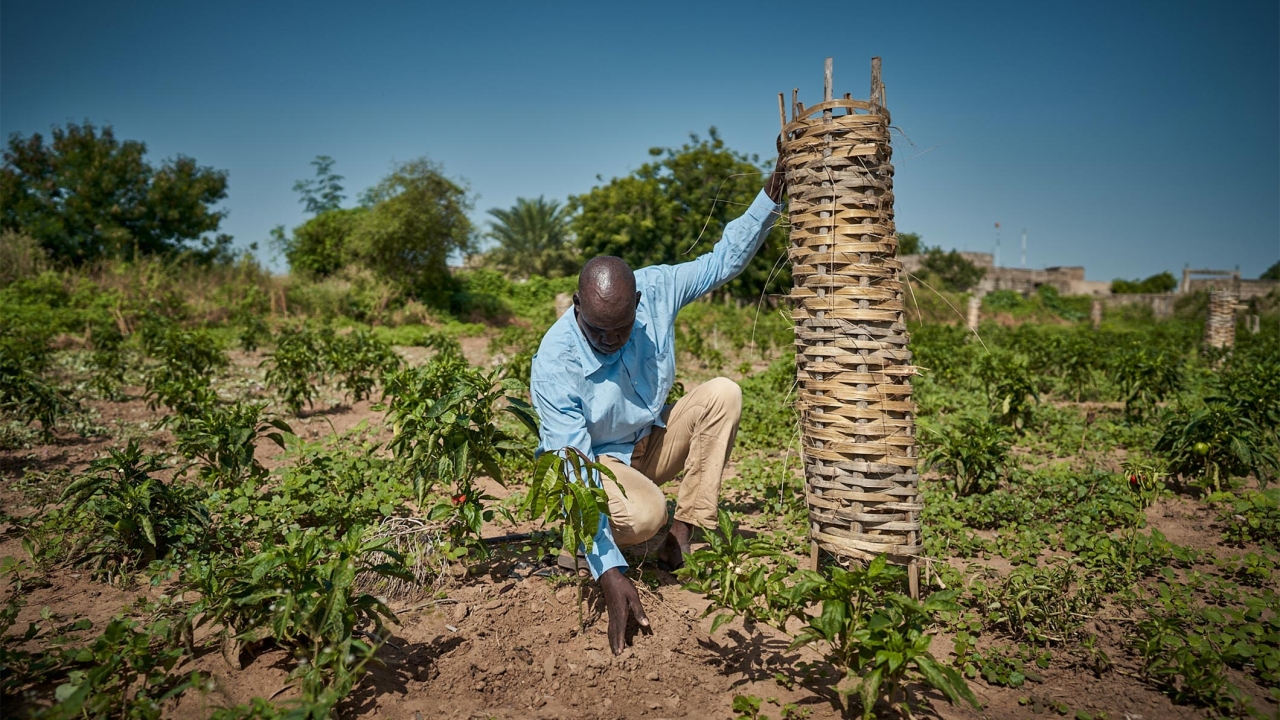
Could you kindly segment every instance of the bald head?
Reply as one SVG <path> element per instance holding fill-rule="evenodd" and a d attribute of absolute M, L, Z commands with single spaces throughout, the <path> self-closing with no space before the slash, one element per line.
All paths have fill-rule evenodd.
<path fill-rule="evenodd" d="M 629 339 L 640 297 L 637 291 L 634 273 L 623 259 L 612 256 L 594 257 L 586 263 L 579 277 L 578 292 L 574 294 L 573 300 L 579 326 L 591 344 L 598 352 L 609 354 L 621 348 Z"/>

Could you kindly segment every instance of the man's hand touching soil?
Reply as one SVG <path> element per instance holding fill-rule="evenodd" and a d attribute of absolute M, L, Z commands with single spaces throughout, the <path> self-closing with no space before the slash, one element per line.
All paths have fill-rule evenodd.
<path fill-rule="evenodd" d="M 608 636 L 611 648 L 615 655 L 620 654 L 625 646 L 625 634 L 628 618 L 633 615 L 643 629 L 650 629 L 649 622 L 644 612 L 636 589 L 632 581 L 616 568 L 611 568 L 600 575 L 599 582 L 603 592 L 609 617 Z"/>

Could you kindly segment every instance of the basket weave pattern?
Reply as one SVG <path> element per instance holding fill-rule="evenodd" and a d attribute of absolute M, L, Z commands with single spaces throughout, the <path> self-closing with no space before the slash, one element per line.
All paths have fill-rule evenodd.
<path fill-rule="evenodd" d="M 1206 342 L 1209 346 L 1217 348 L 1230 348 L 1234 346 L 1235 332 L 1235 306 L 1237 298 L 1236 294 L 1229 290 L 1211 289 L 1206 326 Z"/>
<path fill-rule="evenodd" d="M 795 321 L 799 410 L 801 419 L 811 537 L 818 547 L 838 556 L 868 559 L 884 552 L 904 564 L 920 553 L 920 500 L 910 379 L 914 374 L 904 316 L 904 292 L 897 253 L 888 111 L 879 106 L 845 97 L 802 109 L 785 128 L 783 147 L 790 204 L 793 317 Z"/>

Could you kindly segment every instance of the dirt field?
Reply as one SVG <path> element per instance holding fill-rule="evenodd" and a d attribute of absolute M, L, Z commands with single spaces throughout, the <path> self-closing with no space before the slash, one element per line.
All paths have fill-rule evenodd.
<path fill-rule="evenodd" d="M 841 718 L 840 701 L 825 684 L 800 673 L 808 662 L 816 675 L 832 672 L 813 649 L 788 650 L 789 638 L 773 629 L 736 620 L 709 634 L 712 620 L 701 616 L 709 601 L 683 589 L 675 577 L 656 568 L 639 550 L 632 559 L 653 633 L 629 632 L 631 646 L 618 658 L 608 651 L 602 601 L 593 584 L 586 584 L 580 607 L 577 586 L 571 579 L 532 574 L 545 566 L 540 557 L 515 551 L 501 553 L 467 577 L 450 579 L 438 597 L 391 603 L 401 622 L 379 654 L 384 666 L 373 668 L 341 707 L 342 717 L 436 718 L 731 718 L 734 696 L 755 695 L 765 700 L 761 713 L 770 717 Z M 1015 689 L 989 686 L 978 678 L 970 683 L 984 710 L 949 705 L 937 692 L 924 693 L 932 702 L 921 715 L 945 718 L 1024 718 L 1036 715 L 1142 719 L 1202 717 L 1205 711 L 1175 704 L 1137 676 L 1138 668 L 1126 664 L 1125 625 L 1118 609 L 1104 606 L 1088 627 L 1116 665 L 1100 676 L 1064 654 L 1036 681 Z M 92 409 L 113 437 L 75 438 L 0 454 L 0 500 L 14 517 L 32 512 L 31 493 L 18 486 L 25 471 L 68 469 L 74 474 L 123 436 L 143 437 L 149 450 L 160 451 L 169 438 L 153 430 L 162 416 L 137 399 L 116 403 L 100 402 Z M 275 649 L 247 659 L 243 669 L 234 669 L 215 648 L 201 649 L 192 667 L 215 677 L 213 690 L 188 693 L 165 713 L 172 717 L 202 717 L 215 707 L 248 702 L 252 697 L 287 699 L 288 656 Z M 165 592 L 165 586 L 122 589 L 91 580 L 82 572 L 62 567 L 48 576 L 48 586 L 32 590 L 17 627 L 49 611 L 67 621 L 86 617 L 98 627 L 142 595 L 154 598 Z M 1238 552 L 1221 546 L 1211 516 L 1201 504 L 1175 498 L 1149 508 L 1148 522 L 1177 544 L 1218 552 Z M 323 410 L 290 422 L 303 437 L 318 438 L 347 431 L 364 421 L 379 427 L 381 415 L 365 402 L 334 407 L 322 401 Z M 233 377 L 253 389 L 259 356 L 233 352 Z M 19 537 L 5 527 L 0 555 L 25 557 Z M 487 362 L 482 341 L 464 342 L 464 350 L 475 365 Z M 942 634 L 931 647 L 940 659 L 949 656 L 952 639 Z M 260 454 L 269 468 L 280 450 L 264 442 Z M 1275 713 L 1260 688 L 1254 704 L 1265 713 Z M 495 535 L 530 529 L 495 525 L 485 533 Z M 1008 563 L 995 556 L 988 565 L 1007 570 Z M 964 570 L 964 560 L 936 558 Z M 412 361 L 418 349 L 399 350 Z M 1232 677 L 1241 687 L 1250 685 L 1248 678 Z M 506 492 L 495 485 L 490 488 L 499 498 Z M 579 606 L 586 631 L 579 633 Z"/>

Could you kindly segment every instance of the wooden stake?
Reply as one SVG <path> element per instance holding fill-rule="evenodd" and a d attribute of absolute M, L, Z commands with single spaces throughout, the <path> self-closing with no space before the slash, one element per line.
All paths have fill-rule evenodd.
<path fill-rule="evenodd" d="M 780 120 L 781 132 L 785 133 L 785 130 L 787 122 L 786 116 L 784 94 L 780 92 L 778 95 L 778 108 L 780 116 Z"/>
<path fill-rule="evenodd" d="M 872 58 L 871 65 L 871 78 L 870 99 L 872 105 L 883 106 L 883 99 L 881 95 L 882 84 L 881 79 L 881 58 L 877 56 Z"/>
<path fill-rule="evenodd" d="M 919 577 L 919 560 L 914 558 L 909 561 L 908 568 L 908 575 L 909 591 L 910 597 L 914 600 L 919 600 L 920 596 Z"/>
<path fill-rule="evenodd" d="M 824 102 L 830 102 L 833 98 L 833 58 L 827 57 L 824 62 Z M 877 57 L 873 62 L 879 62 Z"/>
<path fill-rule="evenodd" d="M 811 540 L 810 563 L 810 569 L 815 572 L 817 572 L 819 568 L 819 547 L 816 540 Z"/>
<path fill-rule="evenodd" d="M 799 114 L 798 95 L 798 88 L 793 88 L 792 99 L 792 108 L 793 114 L 792 119 L 793 121 L 797 119 Z"/>

